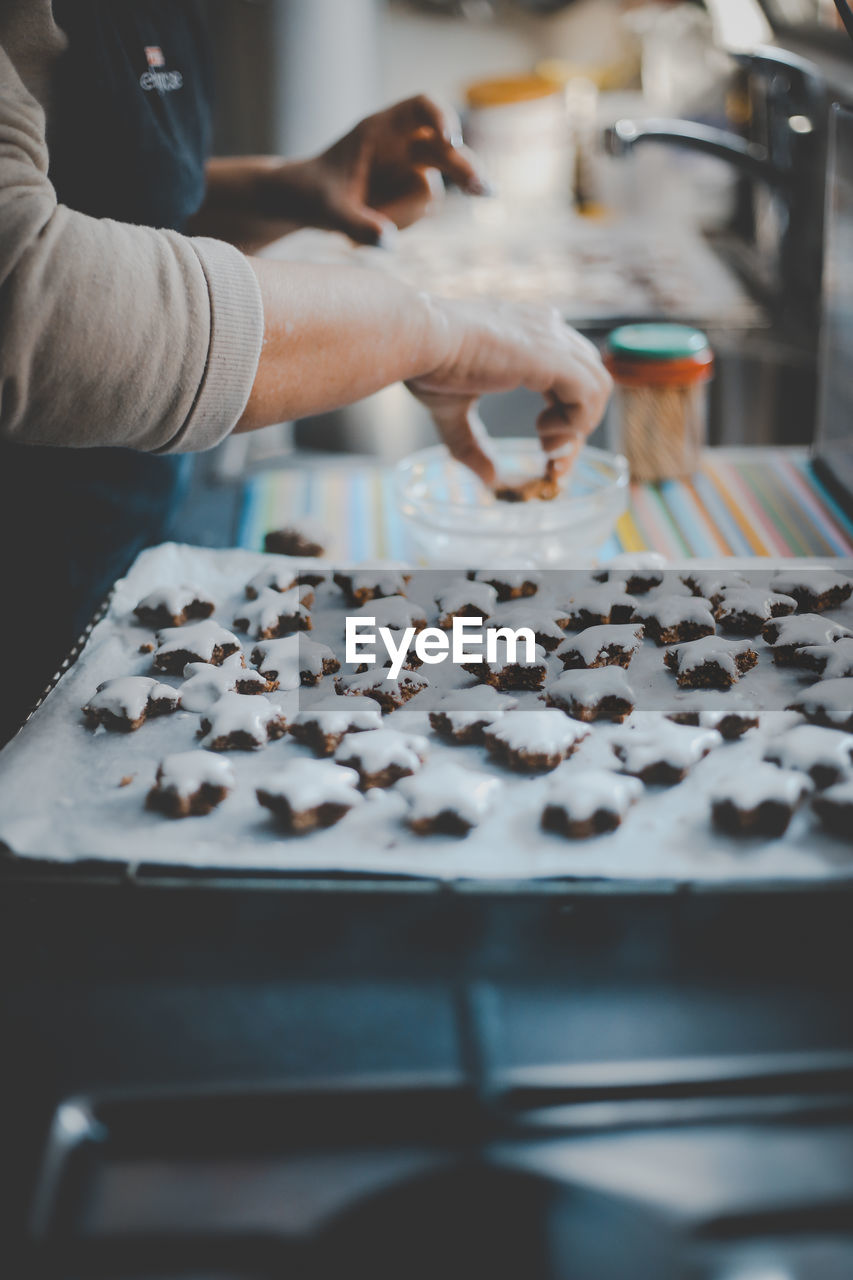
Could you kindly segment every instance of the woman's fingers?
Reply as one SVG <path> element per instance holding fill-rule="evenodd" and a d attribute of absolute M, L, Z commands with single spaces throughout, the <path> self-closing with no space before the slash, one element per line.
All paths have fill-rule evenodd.
<path fill-rule="evenodd" d="M 489 437 L 478 411 L 476 399 L 463 396 L 449 396 L 427 392 L 415 391 L 416 395 L 430 411 L 440 436 L 453 457 L 476 474 L 487 487 L 493 487 L 497 478 L 496 468 L 489 451 Z"/>

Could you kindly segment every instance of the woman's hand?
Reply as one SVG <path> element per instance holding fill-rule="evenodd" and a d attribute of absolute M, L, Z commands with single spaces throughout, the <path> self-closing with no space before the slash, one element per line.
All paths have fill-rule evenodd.
<path fill-rule="evenodd" d="M 421 217 L 447 178 L 470 195 L 484 194 L 487 189 L 471 152 L 462 144 L 459 120 L 426 97 L 420 95 L 368 117 L 321 155 L 303 161 L 284 161 L 275 157 L 215 158 L 208 163 L 206 201 L 191 222 L 191 232 L 226 239 L 250 253 L 300 227 L 310 226 L 343 233 L 361 245 L 386 244 L 396 231 Z"/>
<path fill-rule="evenodd" d="M 613 384 L 594 345 L 575 330 L 565 325 L 557 309 L 487 301 L 469 302 L 428 299 L 434 313 L 433 326 L 446 331 L 446 354 L 431 372 L 408 381 L 409 389 L 431 412 L 441 436 L 452 455 L 476 473 L 490 487 L 497 479 L 477 401 L 485 393 L 507 391 L 522 386 L 540 393 L 547 402 L 537 420 L 537 431 L 546 454 L 559 456 L 549 458 L 549 475 L 558 476 L 569 470 L 588 436 L 602 419 Z"/>
<path fill-rule="evenodd" d="M 546 402 L 536 425 L 553 474 L 565 472 L 603 414 L 612 384 L 593 344 L 564 324 L 557 310 L 489 301 L 461 302 L 433 298 L 408 287 L 385 271 L 250 259 L 260 286 L 265 315 L 265 338 L 255 383 L 237 430 L 251 430 L 272 423 L 323 413 L 367 396 L 400 380 L 430 409 L 442 437 L 452 453 L 491 486 L 496 478 L 476 406 L 480 395 L 523 386 L 540 393 Z"/>
<path fill-rule="evenodd" d="M 378 244 L 395 227 L 404 228 L 421 217 L 431 202 L 443 177 L 453 182 L 468 194 L 482 195 L 487 189 L 472 153 L 463 146 L 459 119 L 423 95 L 406 100 L 367 118 L 322 155 L 299 166 L 305 193 L 313 199 L 312 224 L 342 231 L 360 244 Z M 267 195 L 273 204 L 277 199 L 275 171 L 270 174 Z M 282 174 L 287 185 L 294 175 Z"/>

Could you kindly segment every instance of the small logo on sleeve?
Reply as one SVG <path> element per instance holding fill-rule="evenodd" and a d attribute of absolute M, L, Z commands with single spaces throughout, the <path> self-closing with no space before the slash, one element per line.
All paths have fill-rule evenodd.
<path fill-rule="evenodd" d="M 155 91 L 161 93 L 175 92 L 183 87 L 183 74 L 179 71 L 166 69 L 166 60 L 161 46 L 144 46 L 144 53 L 148 68 L 140 77 L 140 87 L 147 92 Z"/>

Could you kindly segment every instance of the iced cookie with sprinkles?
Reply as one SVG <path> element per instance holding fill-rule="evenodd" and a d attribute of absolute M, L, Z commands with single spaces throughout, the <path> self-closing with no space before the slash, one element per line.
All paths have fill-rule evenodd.
<path fill-rule="evenodd" d="M 168 755 L 158 767 L 155 784 L 149 792 L 146 801 L 147 807 L 174 819 L 206 815 L 223 802 L 234 786 L 234 775 L 230 762 L 203 749 Z"/>
<path fill-rule="evenodd" d="M 513 710 L 485 730 L 484 741 L 491 756 L 506 767 L 519 772 L 528 772 L 552 770 L 571 755 L 590 730 L 554 708 L 526 711 Z"/>
<path fill-rule="evenodd" d="M 284 690 L 291 690 L 303 686 L 307 687 L 316 686 L 323 677 L 337 673 L 340 669 L 340 664 L 330 646 L 309 639 L 305 634 L 295 634 L 278 639 L 265 641 L 252 649 L 251 661 L 263 677 Z"/>
<path fill-rule="evenodd" d="M 244 695 L 259 695 L 275 691 L 276 683 L 265 678 L 258 672 L 246 668 L 242 654 L 234 654 L 217 667 L 207 663 L 190 663 L 184 670 L 184 682 L 178 690 L 183 710 L 201 714 L 206 712 L 227 692 L 237 692 Z"/>
<path fill-rule="evenodd" d="M 726 741 L 734 741 L 741 737 L 749 730 L 759 726 L 759 715 L 757 710 L 686 709 L 667 714 L 667 719 L 676 724 L 717 730 Z"/>
<path fill-rule="evenodd" d="M 534 645 L 534 651 L 531 657 L 527 657 L 527 647 L 522 641 L 512 648 L 504 637 L 498 637 L 495 646 L 494 657 L 490 659 L 485 654 L 482 660 L 463 664 L 464 669 L 483 683 L 487 683 L 500 691 L 537 690 L 542 688 L 547 672 L 547 661 L 545 651 L 538 645 Z"/>
<path fill-rule="evenodd" d="M 708 600 L 701 597 L 689 597 L 672 594 L 664 596 L 645 606 L 644 613 L 640 620 L 644 625 L 646 634 L 659 646 L 674 645 L 712 635 L 716 633 L 716 622 Z"/>
<path fill-rule="evenodd" d="M 350 675 L 342 675 L 336 678 L 335 685 L 337 694 L 344 696 L 365 696 L 377 702 L 384 714 L 388 714 L 402 706 L 428 686 L 429 682 L 426 677 L 407 671 L 402 672 L 398 679 L 388 679 L 385 668 L 372 667 L 367 671 Z"/>
<path fill-rule="evenodd" d="M 634 710 L 635 698 L 624 670 L 618 666 L 608 666 L 599 668 L 565 671 L 548 685 L 542 696 L 549 707 L 555 707 L 577 720 L 588 722 L 606 720 L 621 723 Z"/>
<path fill-rule="evenodd" d="M 853 841 L 853 780 L 846 780 L 836 784 L 813 798 L 812 807 L 822 827 L 829 833 L 847 841 Z"/>
<path fill-rule="evenodd" d="M 453 764 L 446 763 L 439 765 L 429 766 L 413 777 L 404 779 L 397 789 L 406 799 L 408 806 L 407 824 L 415 833 L 422 836 L 443 835 L 463 837 L 488 816 L 501 790 L 501 783 L 497 777 L 479 771 L 460 769 Z"/>
<path fill-rule="evenodd" d="M 184 626 L 188 621 L 208 619 L 215 610 L 215 604 L 201 589 L 183 584 L 176 586 L 164 586 L 156 589 L 140 600 L 133 611 L 137 619 L 142 625 L 155 629 Z"/>
<path fill-rule="evenodd" d="M 256 792 L 259 803 L 271 811 L 285 834 L 301 835 L 333 826 L 364 799 L 357 789 L 358 773 L 327 760 L 298 759 L 290 762 L 266 779 Z"/>
<path fill-rule="evenodd" d="M 472 688 L 446 694 L 437 708 L 429 713 L 431 727 L 441 738 L 459 745 L 481 745 L 484 740 L 484 730 L 507 712 L 514 710 L 518 704 L 518 700 L 510 695 L 500 693 L 490 684 L 481 684 Z"/>
<path fill-rule="evenodd" d="M 564 641 L 569 619 L 568 614 L 563 610 L 521 600 L 508 602 L 497 607 L 490 620 L 490 625 L 496 627 L 509 627 L 514 630 L 523 627 L 529 627 L 534 633 L 536 644 L 547 652 L 553 651 Z"/>
<path fill-rule="evenodd" d="M 783 768 L 797 770 L 807 773 L 817 788 L 823 789 L 851 776 L 851 767 L 853 763 L 853 735 L 840 730 L 802 723 L 785 731 L 765 750 L 764 759 Z"/>
<path fill-rule="evenodd" d="M 197 662 L 219 666 L 230 656 L 241 652 L 240 641 L 232 633 L 212 620 L 208 619 L 178 628 L 166 628 L 157 633 L 153 662 L 155 669 L 170 674 L 181 675 L 188 664 Z"/>
<path fill-rule="evenodd" d="M 669 647 L 664 656 L 664 664 L 675 674 L 678 686 L 682 688 L 723 690 L 731 688 L 743 674 L 755 667 L 758 661 L 758 655 L 749 639 L 735 640 L 713 635 Z"/>
<path fill-rule="evenodd" d="M 840 624 L 832 621 L 817 613 L 801 613 L 794 616 L 768 621 L 762 629 L 763 637 L 773 651 L 773 660 L 778 665 L 811 667 L 810 659 L 804 651 L 836 643 L 842 639 L 853 638 L 853 632 Z"/>
<path fill-rule="evenodd" d="M 712 606 L 716 607 L 727 593 L 752 588 L 749 580 L 742 574 L 725 570 L 708 569 L 710 570 L 693 569 L 679 575 L 680 580 L 693 596 L 708 600 Z"/>
<path fill-rule="evenodd" d="M 476 617 L 489 618 L 494 611 L 498 600 L 497 590 L 486 582 L 479 582 L 463 577 L 450 581 L 436 599 L 438 614 L 438 626 L 444 629 L 451 629 L 455 617 Z"/>
<path fill-rule="evenodd" d="M 853 678 L 840 678 L 820 681 L 810 686 L 791 703 L 787 709 L 799 712 L 810 723 L 827 727 L 841 729 L 847 732 L 853 732 Z"/>
<path fill-rule="evenodd" d="M 711 812 L 714 825 L 728 835 L 776 838 L 784 834 L 800 801 L 812 788 L 811 782 L 803 773 L 778 767 L 768 763 L 758 762 L 747 771 L 729 777 L 711 798 Z"/>
<path fill-rule="evenodd" d="M 254 639 L 259 641 L 277 638 L 300 631 L 312 630 L 310 609 L 314 601 L 314 594 L 311 588 L 304 585 L 282 592 L 267 587 L 252 601 L 245 604 L 234 620 L 234 626 L 239 630 L 252 635 Z"/>
<path fill-rule="evenodd" d="M 639 728 L 629 731 L 612 746 L 624 772 L 639 778 L 649 785 L 673 786 L 683 780 L 689 771 L 723 741 L 721 733 L 714 729 L 696 728 L 664 720 L 653 729 Z"/>
<path fill-rule="evenodd" d="M 614 625 L 606 624 L 591 627 L 563 641 L 556 651 L 565 669 L 594 668 L 613 665 L 628 668 L 633 657 L 642 647 L 644 628 L 636 624 L 624 624 Z"/>
<path fill-rule="evenodd" d="M 742 588 L 725 592 L 715 610 L 715 616 L 721 629 L 726 633 L 750 636 L 757 636 L 768 621 L 795 613 L 797 605 L 793 597 L 756 588 Z"/>
<path fill-rule="evenodd" d="M 326 554 L 327 535 L 318 523 L 308 518 L 292 521 L 278 529 L 270 531 L 265 535 L 264 546 L 267 553 L 294 557 L 319 558 Z"/>
<path fill-rule="evenodd" d="M 350 605 L 357 606 L 381 598 L 400 596 L 405 596 L 407 585 L 412 575 L 398 568 L 389 567 L 385 569 L 360 569 L 337 572 L 333 575 L 334 581 L 344 593 Z"/>
<path fill-rule="evenodd" d="M 99 685 L 95 693 L 82 709 L 88 725 L 92 728 L 102 726 L 110 731 L 127 733 L 137 731 L 147 719 L 169 714 L 178 710 L 181 704 L 179 695 L 174 689 L 149 677 L 130 676 L 108 680 Z"/>
<path fill-rule="evenodd" d="M 331 756 L 347 734 L 382 728 L 382 712 L 374 700 L 361 696 L 342 698 L 335 695 L 324 699 L 320 699 L 309 708 L 299 712 L 289 724 L 290 733 L 296 741 L 306 746 L 318 756 Z"/>
<path fill-rule="evenodd" d="M 223 695 L 203 716 L 199 732 L 202 747 L 214 751 L 243 750 L 256 750 L 283 736 L 287 727 L 282 707 L 262 695 L 250 696 L 232 692 Z"/>
<path fill-rule="evenodd" d="M 425 629 L 427 625 L 427 620 L 425 607 L 400 595 L 394 595 L 371 600 L 366 604 L 354 610 L 350 617 L 365 619 L 373 619 L 376 628 L 384 627 L 392 631 L 403 631 L 411 627 L 418 631 Z"/>
<path fill-rule="evenodd" d="M 542 828 L 569 839 L 585 839 L 615 830 L 621 824 L 632 805 L 640 798 L 644 789 L 643 784 L 638 778 L 622 775 L 603 769 L 577 769 L 571 765 L 558 769 L 549 780 L 547 796 L 541 819 Z"/>
<path fill-rule="evenodd" d="M 393 729 L 379 728 L 345 737 L 335 751 L 334 757 L 337 763 L 357 771 L 361 789 L 388 788 L 400 779 L 412 775 L 421 767 L 429 752 L 429 741 L 420 735 L 408 734 Z"/>
<path fill-rule="evenodd" d="M 534 571 L 524 567 L 517 568 L 508 566 L 500 570 L 477 569 L 469 571 L 468 576 L 472 581 L 485 583 L 493 587 L 497 594 L 498 601 L 502 603 L 513 599 L 528 598 L 538 593 L 540 578 Z"/>
<path fill-rule="evenodd" d="M 592 582 L 572 592 L 566 608 L 568 616 L 568 628 L 574 631 L 581 631 L 590 627 L 608 624 L 627 624 L 635 618 L 637 601 L 625 591 L 618 582 L 601 584 Z"/>
<path fill-rule="evenodd" d="M 793 597 L 800 612 L 821 612 L 836 608 L 848 600 L 853 592 L 853 581 L 829 566 L 780 571 L 771 578 L 770 585 L 771 590 Z"/>

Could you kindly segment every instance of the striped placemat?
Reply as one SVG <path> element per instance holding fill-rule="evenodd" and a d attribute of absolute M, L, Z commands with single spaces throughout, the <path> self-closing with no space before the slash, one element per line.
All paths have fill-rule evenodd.
<path fill-rule="evenodd" d="M 671 558 L 737 556 L 781 557 L 853 555 L 853 524 L 816 477 L 804 449 L 708 449 L 699 472 L 690 480 L 631 486 L 629 507 L 600 555 L 652 550 Z M 367 460 L 349 458 L 259 473 L 246 482 L 238 544 L 260 550 L 265 533 L 299 517 L 312 516 L 330 533 L 329 556 L 349 560 L 406 558 L 405 544 L 394 501 L 392 469 Z"/>

